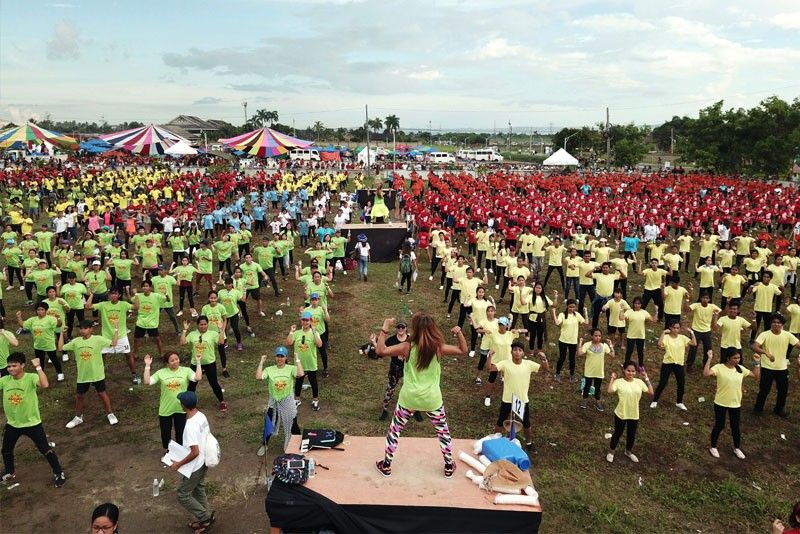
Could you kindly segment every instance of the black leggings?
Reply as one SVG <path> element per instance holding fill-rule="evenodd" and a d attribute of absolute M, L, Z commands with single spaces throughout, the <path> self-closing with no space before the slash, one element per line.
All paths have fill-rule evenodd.
<path fill-rule="evenodd" d="M 45 351 L 38 349 L 34 349 L 34 353 L 37 358 L 40 358 L 41 367 L 44 369 L 46 367 L 46 363 L 48 359 L 52 363 L 56 370 L 57 374 L 63 374 L 61 359 L 57 357 L 56 350 L 49 351 Z"/>
<path fill-rule="evenodd" d="M 162 446 L 166 450 L 171 439 L 173 426 L 175 431 L 175 440 L 178 444 L 182 444 L 183 433 L 186 422 L 186 413 L 177 413 L 167 416 L 159 416 L 159 422 Z"/>
<path fill-rule="evenodd" d="M 598 377 L 585 377 L 583 390 L 582 392 L 582 396 L 584 399 L 588 398 L 591 387 L 594 386 L 594 399 L 599 400 L 601 396 L 601 386 L 603 379 Z"/>
<path fill-rule="evenodd" d="M 229 258 L 225 260 L 220 260 L 218 263 L 218 269 L 221 274 L 223 271 L 224 267 L 229 276 L 233 276 L 231 264 L 231 259 Z"/>
<path fill-rule="evenodd" d="M 320 336 L 322 342 L 322 346 L 318 348 L 323 365 L 323 369 L 326 370 L 328 369 L 328 353 L 329 335 L 329 331 L 326 327 L 326 331 L 322 334 Z"/>
<path fill-rule="evenodd" d="M 632 451 L 634 444 L 639 421 L 636 419 L 620 419 L 615 413 L 614 418 L 614 431 L 611 438 L 610 447 L 611 450 L 615 450 L 623 433 L 627 427 L 626 438 L 626 451 Z"/>
<path fill-rule="evenodd" d="M 560 374 L 568 354 L 569 356 L 569 368 L 571 378 L 575 373 L 575 360 L 577 344 L 569 344 L 559 341 L 558 345 L 559 349 L 559 359 L 557 363 L 556 374 Z"/>
<path fill-rule="evenodd" d="M 462 303 L 459 308 L 459 315 L 458 326 L 463 329 L 464 324 L 466 319 L 466 316 L 472 312 L 472 306 L 466 306 Z"/>
<path fill-rule="evenodd" d="M 273 267 L 266 269 L 265 271 L 270 282 L 270 284 L 274 292 L 275 296 L 279 296 L 279 287 L 276 279 L 275 270 Z"/>
<path fill-rule="evenodd" d="M 546 337 L 546 323 L 544 319 L 544 314 L 540 314 L 541 320 L 532 321 L 528 320 L 528 328 L 530 336 L 529 346 L 530 350 L 536 349 L 541 350 L 543 346 L 544 340 Z"/>
<path fill-rule="evenodd" d="M 224 401 L 224 397 L 221 386 L 218 381 L 216 360 L 215 362 L 209 364 L 201 365 L 202 371 L 215 395 L 220 402 Z M 191 381 L 188 386 L 188 390 L 195 391 L 198 383 Z"/>
<path fill-rule="evenodd" d="M 716 448 L 720 434 L 725 426 L 725 417 L 727 412 L 729 417 L 734 448 L 739 449 L 741 444 L 740 417 L 741 408 L 731 408 L 721 406 L 715 403 L 714 405 L 715 421 L 711 434 L 710 442 L 712 447 Z"/>
<path fill-rule="evenodd" d="M 242 317 L 245 321 L 245 325 L 249 327 L 250 325 L 249 315 L 247 310 L 247 306 L 245 301 L 238 301 L 238 305 L 241 312 Z"/>
<path fill-rule="evenodd" d="M 188 295 L 189 304 L 192 309 L 195 307 L 194 303 L 193 292 L 193 288 L 190 284 L 185 286 L 181 285 L 179 288 L 179 309 L 183 310 L 185 299 Z"/>
<path fill-rule="evenodd" d="M 698 347 L 701 342 L 703 346 L 702 353 L 703 367 L 708 359 L 707 351 L 712 349 L 712 339 L 711 332 L 699 332 L 695 330 L 694 332 L 697 344 L 693 346 L 690 346 L 687 357 L 686 367 L 689 368 L 693 367 L 696 358 Z"/>
<path fill-rule="evenodd" d="M 460 289 L 452 289 L 451 297 L 450 298 L 448 308 L 448 314 L 451 314 L 455 303 L 460 300 L 460 293 L 461 293 Z M 448 285 L 452 285 L 452 279 L 448 279 Z"/>
<path fill-rule="evenodd" d="M 751 328 L 750 341 L 751 345 L 755 340 L 756 336 L 761 332 L 769 329 L 771 320 L 772 314 L 771 312 L 764 312 L 756 311 L 756 317 L 754 323 Z M 759 329 L 759 324 L 763 324 L 762 329 Z"/>
<path fill-rule="evenodd" d="M 242 339 L 239 324 L 239 318 L 238 314 L 237 314 L 227 318 L 227 323 L 231 328 L 234 334 L 237 343 L 241 343 Z"/>
<path fill-rule="evenodd" d="M 14 285 L 14 278 L 15 273 L 18 279 L 21 286 L 25 284 L 24 283 L 22 276 L 20 267 L 15 267 L 7 266 L 8 274 L 8 282 L 9 287 Z"/>
<path fill-rule="evenodd" d="M 27 436 L 33 441 L 36 447 L 49 463 L 54 474 L 60 474 L 62 469 L 56 454 L 51 448 L 45 432 L 41 423 L 30 427 L 17 428 L 7 424 L 5 426 L 2 445 L 2 455 L 4 463 L 4 473 L 15 473 L 14 454 L 14 449 L 18 440 L 22 436 Z"/>
<path fill-rule="evenodd" d="M 221 367 L 226 370 L 227 364 L 227 358 L 226 354 L 225 343 L 222 343 L 217 345 L 218 355 L 219 353 Z"/>
<path fill-rule="evenodd" d="M 406 286 L 406 292 L 410 292 L 412 280 L 413 271 L 406 273 L 401 273 L 401 279 L 398 286 L 401 290 L 404 283 Z"/>
<path fill-rule="evenodd" d="M 85 319 L 84 309 L 71 309 L 66 312 L 66 329 L 67 339 L 72 337 L 73 328 L 76 317 L 79 322 Z"/>
<path fill-rule="evenodd" d="M 529 330 L 528 312 L 518 313 L 512 312 L 512 324 L 510 328 L 515 329 L 517 324 L 517 320 L 520 319 L 525 330 Z"/>
<path fill-rule="evenodd" d="M 562 288 L 562 293 L 565 289 L 565 279 L 564 274 L 563 267 L 559 266 L 548 266 L 547 270 L 543 284 L 543 287 L 547 288 L 547 283 L 553 271 L 558 271 L 560 283 Z"/>
<path fill-rule="evenodd" d="M 431 261 L 431 277 L 434 274 L 441 261 L 441 259 L 434 254 Z"/>
<path fill-rule="evenodd" d="M 626 350 L 625 361 L 629 360 L 631 355 L 633 354 L 635 347 L 637 354 L 640 368 L 644 366 L 644 345 L 645 339 L 626 338 Z"/>
<path fill-rule="evenodd" d="M 654 394 L 653 401 L 657 403 L 668 383 L 670 374 L 674 374 L 677 382 L 677 392 L 676 403 L 682 403 L 684 394 L 685 384 L 685 370 L 683 365 L 671 363 L 662 363 L 660 373 L 659 382 Z"/>
<path fill-rule="evenodd" d="M 313 398 L 318 398 L 319 389 L 318 388 L 317 371 L 315 370 L 313 371 L 305 371 L 305 375 L 295 379 L 294 389 L 294 393 L 295 397 L 299 397 L 301 393 L 303 382 L 307 376 L 311 386 Z"/>

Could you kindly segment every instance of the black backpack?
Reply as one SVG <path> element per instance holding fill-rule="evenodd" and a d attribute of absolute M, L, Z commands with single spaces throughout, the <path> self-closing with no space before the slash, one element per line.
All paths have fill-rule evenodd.
<path fill-rule="evenodd" d="M 337 447 L 344 441 L 344 436 L 341 432 L 329 429 L 304 429 L 302 433 L 301 447 L 301 451 L 305 452 L 312 449 L 332 449 L 343 450 Z"/>
<path fill-rule="evenodd" d="M 309 477 L 309 469 L 308 462 L 303 455 L 295 454 L 286 454 L 276 457 L 273 461 L 273 475 L 280 481 L 289 485 L 300 485 L 305 483 Z"/>
<path fill-rule="evenodd" d="M 400 261 L 400 272 L 403 274 L 407 274 L 412 272 L 413 266 L 410 254 L 403 254 Z"/>

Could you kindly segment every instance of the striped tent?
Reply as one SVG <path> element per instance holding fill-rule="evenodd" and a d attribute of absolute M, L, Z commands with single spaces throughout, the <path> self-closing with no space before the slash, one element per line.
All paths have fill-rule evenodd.
<path fill-rule="evenodd" d="M 5 149 L 10 147 L 16 143 L 20 143 L 26 145 L 31 142 L 39 144 L 45 141 L 57 146 L 71 148 L 76 148 L 78 144 L 76 140 L 70 137 L 60 133 L 47 130 L 29 122 L 24 125 L 13 127 L 0 133 L 0 149 Z"/>
<path fill-rule="evenodd" d="M 136 154 L 145 155 L 157 155 L 164 154 L 166 149 L 178 142 L 182 141 L 188 145 L 190 142 L 182 137 L 154 124 L 142 127 L 99 136 L 99 138 L 107 142 L 117 148 L 123 149 Z"/>
<path fill-rule="evenodd" d="M 241 151 L 247 154 L 260 157 L 270 157 L 277 156 L 288 153 L 292 148 L 306 148 L 312 145 L 312 141 L 301 140 L 281 133 L 265 127 L 231 138 L 219 139 L 219 142 L 235 150 Z"/>

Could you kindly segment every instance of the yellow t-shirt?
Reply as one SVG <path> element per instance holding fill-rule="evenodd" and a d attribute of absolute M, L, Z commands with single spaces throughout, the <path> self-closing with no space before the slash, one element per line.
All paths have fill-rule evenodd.
<path fill-rule="evenodd" d="M 563 312 L 558 315 L 560 330 L 560 334 L 559 341 L 568 344 L 577 344 L 578 340 L 579 327 L 584 321 L 584 319 L 580 313 L 576 313 L 567 315 Z"/>
<path fill-rule="evenodd" d="M 609 312 L 608 327 L 625 328 L 626 324 L 624 319 L 620 319 L 620 314 L 629 309 L 630 307 L 624 299 L 617 300 L 611 299 L 603 306 L 602 310 L 608 310 Z"/>
<path fill-rule="evenodd" d="M 783 263 L 787 268 L 788 271 L 796 271 L 798 267 L 798 263 L 800 263 L 800 257 L 796 256 L 787 256 L 789 255 L 783 257 Z"/>
<path fill-rule="evenodd" d="M 518 266 L 517 267 L 516 260 L 513 256 L 509 256 L 509 266 L 507 269 L 507 276 L 511 278 L 512 282 L 516 282 L 516 281 L 519 276 L 523 276 L 527 280 L 530 276 L 530 270 L 526 265 Z"/>
<path fill-rule="evenodd" d="M 787 306 L 786 310 L 790 317 L 789 326 L 789 331 L 795 334 L 800 333 L 800 307 L 797 303 L 793 303 Z"/>
<path fill-rule="evenodd" d="M 533 239 L 531 240 L 532 246 L 532 253 L 534 257 L 544 257 L 545 253 L 544 248 L 550 240 L 545 236 L 533 236 Z"/>
<path fill-rule="evenodd" d="M 674 271 L 678 271 L 680 267 L 680 263 L 684 260 L 683 259 L 680 254 L 667 253 L 663 257 L 664 262 L 665 266 Z"/>
<path fill-rule="evenodd" d="M 472 319 L 476 325 L 480 326 L 481 323 L 487 319 L 486 310 L 491 303 L 491 302 L 485 299 L 470 298 L 469 304 L 472 308 L 471 313 Z"/>
<path fill-rule="evenodd" d="M 461 289 L 460 283 L 461 279 L 466 277 L 467 264 L 462 265 L 458 265 L 457 261 L 448 267 L 448 271 L 447 276 L 453 278 L 453 284 L 452 288 L 459 290 Z"/>
<path fill-rule="evenodd" d="M 525 254 L 532 253 L 533 247 L 532 238 L 535 237 L 531 234 L 522 234 L 518 239 L 520 251 Z"/>
<path fill-rule="evenodd" d="M 619 274 L 621 278 L 627 278 L 628 274 L 628 270 L 629 264 L 627 259 L 621 258 L 613 258 L 609 260 L 609 261 Z"/>
<path fill-rule="evenodd" d="M 562 266 L 563 256 L 566 250 L 562 245 L 557 247 L 552 245 L 546 247 L 545 250 L 548 254 L 548 266 L 558 267 Z"/>
<path fill-rule="evenodd" d="M 586 285 L 588 286 L 593 285 L 594 281 L 593 279 L 586 276 L 587 273 L 589 273 L 599 266 L 597 263 L 593 261 L 586 262 L 582 261 L 578 263 L 578 271 L 580 278 L 580 285 Z"/>
<path fill-rule="evenodd" d="M 492 334 L 498 332 L 498 324 L 497 319 L 488 320 L 488 318 L 476 324 L 484 331 L 482 335 L 482 339 L 481 343 L 480 350 L 484 351 L 488 351 L 491 347 L 491 338 Z"/>
<path fill-rule="evenodd" d="M 512 313 L 529 313 L 530 301 L 533 290 L 533 287 L 525 286 L 521 288 L 518 286 L 512 286 L 511 291 L 514 297 L 511 309 Z"/>
<path fill-rule="evenodd" d="M 690 338 L 679 333 L 675 338 L 668 334 L 663 337 L 663 342 L 665 350 L 663 361 L 664 364 L 673 364 L 684 365 L 685 361 L 685 349 L 689 346 L 691 342 Z"/>
<path fill-rule="evenodd" d="M 722 296 L 728 298 L 742 298 L 742 290 L 747 282 L 747 280 L 740 274 L 733 275 L 729 273 L 724 276 L 722 283 Z"/>
<path fill-rule="evenodd" d="M 761 271 L 765 264 L 765 262 L 763 259 L 756 257 L 757 258 L 747 257 L 742 262 L 747 272 L 753 273 L 757 273 Z"/>
<path fill-rule="evenodd" d="M 658 268 L 654 270 L 651 268 L 646 268 L 643 272 L 645 279 L 644 290 L 653 290 L 660 289 L 662 280 L 668 273 L 664 269 Z"/>
<path fill-rule="evenodd" d="M 576 278 L 580 276 L 580 269 L 579 264 L 582 263 L 582 258 L 577 256 L 573 257 L 567 257 L 565 261 L 566 261 L 566 278 Z"/>
<path fill-rule="evenodd" d="M 762 283 L 758 283 L 754 288 L 755 301 L 754 304 L 754 311 L 758 312 L 771 313 L 773 308 L 773 297 L 782 293 L 777 286 L 771 284 L 765 285 Z"/>
<path fill-rule="evenodd" d="M 517 336 L 516 332 L 509 330 L 502 334 L 498 330 L 491 333 L 491 348 L 494 352 L 492 362 L 496 365 L 500 362 L 511 359 L 511 344 Z"/>
<path fill-rule="evenodd" d="M 716 392 L 714 402 L 717 405 L 730 408 L 740 408 L 742 397 L 742 384 L 743 378 L 752 374 L 749 370 L 741 366 L 737 366 L 741 369 L 741 373 L 735 368 L 730 368 L 726 365 L 720 363 L 711 367 L 711 371 L 717 378 Z"/>
<path fill-rule="evenodd" d="M 619 278 L 619 273 L 613 273 L 605 274 L 601 273 L 594 273 L 592 276 L 596 283 L 596 292 L 598 297 L 611 297 L 613 293 L 614 282 Z"/>
<path fill-rule="evenodd" d="M 777 286 L 783 285 L 784 281 L 785 274 L 789 268 L 784 265 L 779 265 L 771 264 L 764 269 L 772 274 L 771 284 Z"/>
<path fill-rule="evenodd" d="M 765 264 L 768 260 L 769 256 L 773 255 L 772 254 L 772 250 L 766 247 L 761 247 L 757 246 L 753 248 L 758 252 L 758 256 Z"/>
<path fill-rule="evenodd" d="M 650 258 L 658 260 L 659 265 L 664 263 L 662 259 L 667 246 L 667 245 L 663 243 L 658 245 L 654 244 L 647 245 L 650 250 Z"/>
<path fill-rule="evenodd" d="M 774 363 L 767 356 L 762 356 L 761 361 L 762 368 L 780 371 L 786 370 L 788 366 L 787 352 L 789 347 L 798 344 L 798 338 L 788 331 L 782 330 L 780 334 L 774 334 L 771 330 L 767 330 L 758 335 L 755 342 L 772 355 L 775 359 Z"/>
<path fill-rule="evenodd" d="M 585 363 L 584 376 L 588 378 L 604 378 L 604 361 L 605 355 L 611 353 L 610 347 L 605 343 L 601 343 L 596 349 L 596 351 L 592 350 L 592 342 L 585 342 L 582 346 L 581 350 L 585 353 L 586 360 Z"/>
<path fill-rule="evenodd" d="M 482 280 L 474 276 L 471 278 L 465 277 L 460 280 L 460 294 L 459 301 L 463 306 L 469 301 L 475 299 L 477 287 L 481 286 Z"/>
<path fill-rule="evenodd" d="M 712 238 L 707 239 L 700 239 L 700 248 L 699 257 L 703 258 L 712 256 L 717 244 L 716 240 Z"/>
<path fill-rule="evenodd" d="M 671 315 L 680 315 L 682 311 L 683 302 L 689 295 L 687 290 L 681 286 L 674 288 L 671 285 L 664 288 L 664 313 Z"/>
<path fill-rule="evenodd" d="M 722 249 L 717 252 L 717 256 L 720 268 L 728 268 L 732 267 L 734 259 L 736 254 L 734 250 L 730 249 Z"/>
<path fill-rule="evenodd" d="M 626 338 L 631 339 L 646 339 L 645 321 L 651 319 L 652 317 L 650 313 L 643 309 L 636 311 L 632 309 L 629 309 L 623 313 L 627 326 Z"/>
<path fill-rule="evenodd" d="M 749 236 L 739 236 L 735 238 L 736 244 L 736 254 L 740 256 L 749 256 L 751 246 L 755 239 Z"/>
<path fill-rule="evenodd" d="M 683 236 L 678 237 L 677 240 L 679 244 L 679 252 L 683 253 L 686 252 L 690 252 L 693 239 L 691 236 L 681 235 Z"/>
<path fill-rule="evenodd" d="M 694 303 L 689 306 L 693 313 L 692 325 L 691 326 L 694 331 L 702 333 L 710 332 L 712 322 L 713 314 L 722 311 L 719 307 L 710 303 L 706 306 L 704 306 L 700 303 Z"/>
<path fill-rule="evenodd" d="M 481 230 L 476 233 L 476 237 L 477 249 L 479 251 L 487 251 L 489 247 L 489 236 L 488 232 L 483 232 L 485 231 Z"/>
<path fill-rule="evenodd" d="M 610 247 L 606 246 L 601 246 L 594 249 L 595 255 L 595 261 L 600 264 L 608 261 L 611 253 L 614 249 Z"/>
<path fill-rule="evenodd" d="M 545 299 L 548 307 L 553 305 L 553 301 L 548 297 L 542 294 L 543 295 L 536 296 L 532 294 L 531 297 L 529 309 L 529 319 L 532 321 L 537 321 L 540 315 L 546 313 Z"/>
<path fill-rule="evenodd" d="M 734 348 L 741 349 L 741 334 L 742 330 L 751 326 L 751 323 L 742 317 L 738 316 L 732 319 L 727 316 L 722 316 L 715 322 L 720 328 L 720 348 Z"/>
<path fill-rule="evenodd" d="M 635 377 L 629 382 L 622 378 L 618 378 L 612 384 L 612 391 L 616 392 L 618 396 L 618 403 L 614 412 L 616 416 L 623 420 L 639 420 L 639 403 L 642 393 L 647 392 L 648 388 L 644 381 Z"/>
<path fill-rule="evenodd" d="M 530 360 L 523 359 L 519 364 L 515 364 L 512 359 L 498 362 L 494 362 L 493 356 L 493 362 L 499 371 L 503 372 L 503 387 L 502 402 L 507 403 L 511 403 L 515 394 L 523 403 L 528 403 L 529 399 L 528 395 L 531 373 L 538 373 L 541 366 L 537 363 Z"/>
<path fill-rule="evenodd" d="M 701 265 L 697 270 L 699 274 L 699 287 L 701 288 L 714 287 L 714 275 L 720 269 L 715 265 Z"/>

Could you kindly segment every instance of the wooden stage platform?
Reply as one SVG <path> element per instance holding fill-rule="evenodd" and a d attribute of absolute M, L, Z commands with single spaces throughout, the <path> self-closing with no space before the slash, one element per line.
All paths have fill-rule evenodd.
<path fill-rule="evenodd" d="M 354 522 L 332 530 L 353 529 L 357 532 L 481 532 L 537 532 L 541 517 L 541 508 L 517 505 L 497 505 L 493 503 L 494 495 L 481 490 L 464 476 L 469 466 L 458 460 L 457 471 L 451 480 L 443 477 L 443 463 L 437 438 L 402 437 L 392 467 L 392 476 L 385 479 L 373 464 L 383 457 L 384 437 L 361 437 L 347 436 L 342 446 L 346 450 L 315 450 L 306 454 L 330 470 L 317 468 L 315 477 L 300 487 L 312 502 L 305 514 L 314 511 L 317 495 L 321 502 L 316 517 L 323 517 L 331 505 Z M 282 523 L 281 502 L 271 502 L 268 495 L 267 507 L 272 525 L 302 532 L 302 524 Z M 459 451 L 471 452 L 473 442 L 469 440 L 453 440 L 453 454 L 456 459 Z M 293 436 L 287 452 L 299 452 L 300 436 Z"/>

